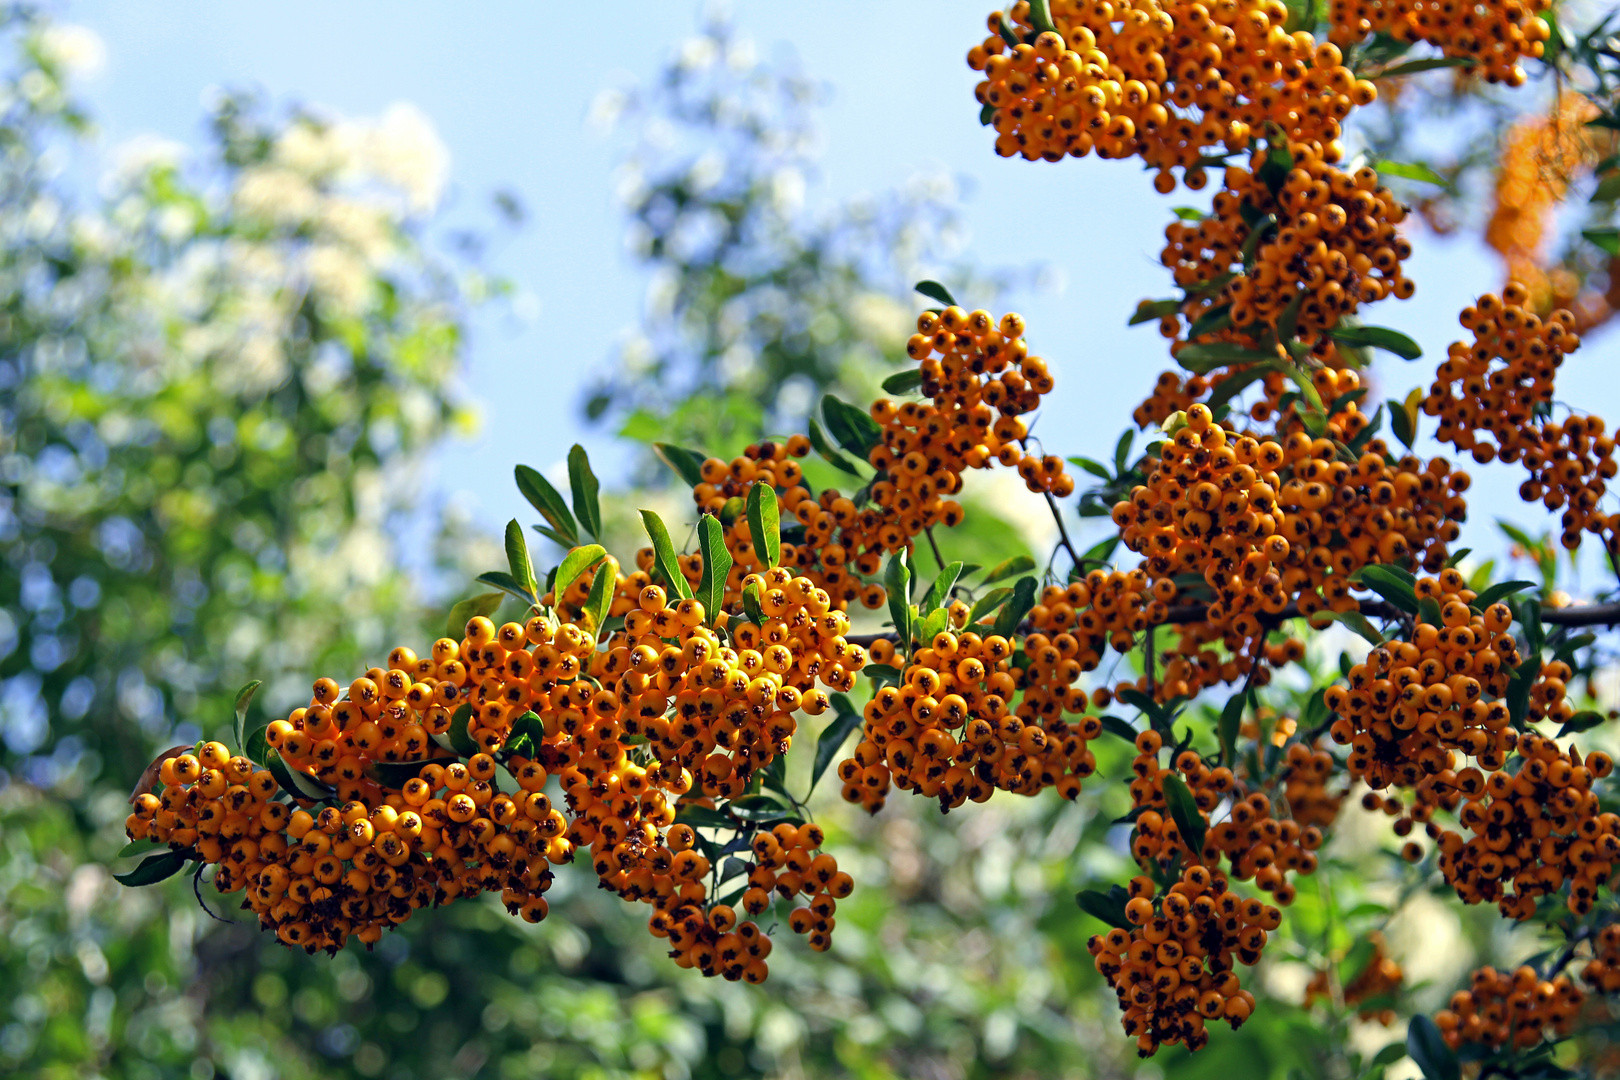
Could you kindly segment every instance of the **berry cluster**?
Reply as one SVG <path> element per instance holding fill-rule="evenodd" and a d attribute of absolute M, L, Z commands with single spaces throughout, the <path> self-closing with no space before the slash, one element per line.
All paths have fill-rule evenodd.
<path fill-rule="evenodd" d="M 1001 35 L 1002 11 L 989 16 L 990 36 L 968 53 L 968 65 L 986 77 L 974 90 L 980 103 L 990 109 L 997 154 L 1051 162 L 1096 152 L 1102 158 L 1140 157 L 1159 172 L 1154 184 L 1162 193 L 1175 189 L 1173 169 L 1180 168 L 1188 187 L 1203 187 L 1202 157 L 1211 151 L 1240 152 L 1252 136 L 1271 128 L 1335 161 L 1340 155 L 1340 123 L 1356 105 L 1370 104 L 1377 97 L 1373 83 L 1355 77 L 1335 45 L 1317 43 L 1308 32 L 1286 33 L 1287 8 L 1274 0 L 1224 0 L 1208 5 L 1162 0 L 1141 0 L 1116 6 L 1077 0 L 1053 0 L 1049 11 L 1055 29 L 1036 35 L 1028 3 L 1020 1 L 1006 15 L 1016 36 L 1033 41 L 1008 47 Z"/>
<path fill-rule="evenodd" d="M 1453 994 L 1449 1008 L 1439 1012 L 1434 1019 L 1448 1045 L 1455 1049 L 1468 1042 L 1492 1047 L 1511 1046 L 1522 1049 L 1535 1046 L 1545 1038 L 1567 1035 L 1585 999 L 1584 992 L 1564 974 L 1548 981 L 1527 964 L 1516 969 L 1512 974 L 1502 973 L 1489 966 L 1478 969 L 1472 976 L 1470 988 Z"/>
<path fill-rule="evenodd" d="M 1372 34 L 1386 34 L 1402 42 L 1425 42 L 1440 48 L 1446 56 L 1474 61 L 1472 71 L 1488 81 L 1518 88 L 1527 78 L 1519 62 L 1525 58 L 1540 58 L 1551 30 L 1536 16 L 1548 5 L 1520 0 L 1464 6 L 1432 0 L 1332 0 L 1329 9 L 1330 39 L 1348 48 Z"/>
<path fill-rule="evenodd" d="M 1156 887 L 1149 877 L 1133 878 L 1124 912 L 1133 929 L 1118 928 L 1091 938 L 1088 944 L 1097 970 L 1115 991 L 1124 1014 L 1122 1021 L 1126 1034 L 1136 1036 L 1140 1055 L 1149 1057 L 1163 1044 L 1185 1044 L 1190 1051 L 1208 1044 L 1207 1022 L 1224 1019 L 1234 1030 L 1251 1016 L 1254 1006 L 1253 994 L 1243 989 L 1234 964 L 1251 966 L 1259 961 L 1269 933 L 1281 924 L 1281 911 L 1256 899 L 1245 899 L 1228 889 L 1226 879 L 1202 866 L 1188 867 L 1162 898 L 1155 899 Z"/>

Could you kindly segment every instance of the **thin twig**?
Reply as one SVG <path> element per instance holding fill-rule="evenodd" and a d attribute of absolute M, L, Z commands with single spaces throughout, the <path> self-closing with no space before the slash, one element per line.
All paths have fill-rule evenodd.
<path fill-rule="evenodd" d="M 200 877 L 208 864 L 202 863 L 193 876 L 194 894 L 201 908 L 214 920 L 224 923 L 230 924 L 234 921 L 216 915 L 209 907 L 200 892 Z"/>
<path fill-rule="evenodd" d="M 943 571 L 946 564 L 944 560 L 936 540 L 932 526 L 930 525 L 925 527 L 925 534 L 928 540 L 930 548 L 936 561 L 936 571 Z"/>
<path fill-rule="evenodd" d="M 1076 567 L 1081 567 L 1081 558 L 1070 541 L 1058 504 L 1050 492 L 1043 492 L 1044 496 L 1053 516 L 1058 528 L 1062 545 L 1068 552 Z"/>

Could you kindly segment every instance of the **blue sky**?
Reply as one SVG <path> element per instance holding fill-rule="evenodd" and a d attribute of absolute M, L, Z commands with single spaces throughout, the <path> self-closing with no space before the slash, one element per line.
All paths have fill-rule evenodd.
<path fill-rule="evenodd" d="M 410 101 L 429 116 L 452 154 L 450 223 L 486 222 L 488 194 L 509 187 L 527 203 L 531 218 L 521 233 L 497 246 L 492 263 L 538 305 L 533 322 L 492 311 L 475 322 L 466 387 L 484 410 L 483 432 L 440 453 L 432 481 L 440 491 L 470 493 L 479 519 L 493 528 L 524 509 L 510 479 L 516 459 L 546 469 L 583 441 L 608 475 L 624 453 L 607 430 L 584 426 L 579 411 L 582 388 L 611 358 L 616 337 L 635 323 L 646 283 L 625 254 L 612 180 L 624 142 L 586 129 L 589 107 L 599 90 L 645 79 L 695 26 L 698 7 L 685 1 L 613 5 L 615 25 L 596 22 L 580 4 L 266 3 L 134 5 L 102 1 L 67 4 L 60 16 L 92 28 L 108 47 L 104 70 L 85 87 L 107 148 L 146 133 L 195 144 L 202 139 L 203 91 L 212 86 L 257 86 L 279 100 L 307 102 L 350 115 L 374 115 L 393 102 Z M 1161 198 L 1135 164 L 1087 159 L 1054 165 L 997 159 L 981 127 L 963 54 L 984 33 L 985 0 L 890 0 L 883 4 L 820 0 L 812 6 L 746 0 L 732 5 L 734 20 L 766 56 L 789 56 L 833 91 L 820 119 L 825 154 L 809 202 L 883 191 L 922 170 L 949 170 L 964 186 L 971 258 L 985 266 L 1047 265 L 1060 287 L 1007 298 L 1029 320 L 1031 344 L 1053 364 L 1059 382 L 1041 423 L 1049 448 L 1106 457 L 1122 421 L 1168 360 L 1154 329 L 1123 326 L 1137 300 L 1170 292 L 1157 256 L 1170 207 L 1192 201 L 1186 193 Z M 1471 238 L 1439 239 L 1417 228 L 1408 272 L 1419 288 L 1411 302 L 1387 301 L 1369 318 L 1411 333 L 1428 354 L 1414 365 L 1381 356 L 1375 378 L 1395 397 L 1432 379 L 1433 362 L 1459 332 L 1454 313 L 1501 280 L 1498 260 Z M 1516 500 L 1517 469 L 1475 470 L 1474 519 L 1463 540 L 1484 552 L 1500 549 L 1492 518 L 1540 519 Z M 1620 388 L 1601 373 L 1613 339 L 1598 336 L 1564 369 L 1559 398 L 1616 419 Z"/>

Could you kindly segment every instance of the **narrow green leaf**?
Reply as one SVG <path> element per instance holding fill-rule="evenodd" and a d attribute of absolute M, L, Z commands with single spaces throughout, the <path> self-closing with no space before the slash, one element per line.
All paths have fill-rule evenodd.
<path fill-rule="evenodd" d="M 747 513 L 754 551 L 762 564 L 768 568 L 774 568 L 780 563 L 781 533 L 777 498 L 772 486 L 756 482 L 749 489 L 747 501 Z"/>
<path fill-rule="evenodd" d="M 522 527 L 516 519 L 512 519 L 507 525 L 505 533 L 505 548 L 508 559 L 511 576 L 526 594 L 531 603 L 538 602 L 538 586 Z"/>
<path fill-rule="evenodd" d="M 1392 432 L 1402 444 L 1409 449 L 1413 449 L 1416 437 L 1416 422 L 1413 410 L 1402 405 L 1396 405 L 1392 404 L 1390 410 L 1390 424 Z M 1419 391 L 1413 390 L 1414 395 Z"/>
<path fill-rule="evenodd" d="M 1113 734 L 1133 744 L 1139 733 L 1133 724 L 1119 717 L 1107 714 L 1099 716 L 1099 720 L 1105 732 Z"/>
<path fill-rule="evenodd" d="M 600 539 L 602 532 L 599 498 L 600 484 L 591 468 L 586 450 L 578 443 L 571 448 L 568 457 L 568 465 L 574 513 L 580 523 L 593 539 Z"/>
<path fill-rule="evenodd" d="M 1129 319 L 1127 325 L 1132 326 L 1146 322 L 1162 320 L 1164 317 L 1178 314 L 1184 301 L 1177 299 L 1164 299 L 1160 300 L 1144 300 L 1137 307 Z"/>
<path fill-rule="evenodd" d="M 834 717 L 818 736 L 810 790 L 814 791 L 821 778 L 831 766 L 851 734 L 861 727 L 863 720 L 862 712 L 844 694 L 836 693 L 831 696 L 834 708 Z"/>
<path fill-rule="evenodd" d="M 475 580 L 503 591 L 527 604 L 534 604 L 534 598 L 528 589 L 517 581 L 511 574 L 503 571 L 490 571 L 479 575 Z"/>
<path fill-rule="evenodd" d="M 993 123 L 996 112 L 995 106 L 987 103 L 981 107 L 979 119 L 982 126 L 988 126 Z"/>
<path fill-rule="evenodd" d="M 1460 1080 L 1460 1066 L 1455 1052 L 1449 1047 L 1434 1020 L 1427 1015 L 1421 1013 L 1414 1016 L 1409 1025 L 1406 1047 L 1407 1052 L 1427 1080 Z"/>
<path fill-rule="evenodd" d="M 923 381 L 921 371 L 917 369 L 911 368 L 899 372 L 890 376 L 883 381 L 881 385 L 885 392 L 898 395 L 910 394 L 918 389 Z"/>
<path fill-rule="evenodd" d="M 1413 585 L 1396 574 L 1388 567 L 1381 564 L 1372 564 L 1362 568 L 1357 576 L 1360 582 L 1400 609 L 1414 614 L 1420 609 Z"/>
<path fill-rule="evenodd" d="M 745 613 L 751 623 L 762 626 L 766 622 L 762 606 L 762 590 L 758 582 L 750 582 L 743 587 L 742 594 Z"/>
<path fill-rule="evenodd" d="M 656 455 L 679 476 L 688 487 L 696 488 L 702 481 L 701 469 L 706 456 L 697 451 L 666 443 L 656 442 L 651 445 Z"/>
<path fill-rule="evenodd" d="M 1171 210 L 1180 220 L 1184 221 L 1197 222 L 1205 220 L 1208 216 L 1206 212 L 1192 207 L 1176 207 Z"/>
<path fill-rule="evenodd" d="M 960 561 L 948 564 L 938 575 L 930 587 L 919 607 L 922 614 L 928 615 L 948 604 L 951 592 L 962 573 L 963 565 Z"/>
<path fill-rule="evenodd" d="M 294 769 L 287 765 L 276 750 L 270 750 L 266 756 L 265 766 L 282 789 L 298 798 L 311 801 L 321 801 L 335 796 L 335 790 L 302 770 Z"/>
<path fill-rule="evenodd" d="M 1262 379 L 1270 372 L 1276 369 L 1276 361 L 1270 360 L 1248 366 L 1242 371 L 1225 378 L 1214 387 L 1206 404 L 1212 411 L 1232 400 L 1250 385 Z"/>
<path fill-rule="evenodd" d="M 1164 794 L 1168 808 L 1186 847 L 1196 855 L 1202 851 L 1207 830 L 1207 821 L 1200 811 L 1194 797 L 1181 776 L 1173 771 L 1164 776 L 1163 785 Z"/>
<path fill-rule="evenodd" d="M 982 584 L 990 584 L 1035 570 L 1035 562 L 1027 555 L 1018 555 L 1007 559 L 993 567 L 984 578 Z"/>
<path fill-rule="evenodd" d="M 1048 9 L 1048 0 L 1028 0 L 1029 16 L 1031 24 L 1037 33 L 1058 32 Z"/>
<path fill-rule="evenodd" d="M 1013 593 L 1011 588 L 1001 587 L 992 590 L 976 601 L 971 610 L 968 619 L 968 624 L 970 628 L 982 618 L 998 609 L 1010 599 Z"/>
<path fill-rule="evenodd" d="M 1274 353 L 1229 343 L 1188 344 L 1177 352 L 1174 358 L 1181 367 L 1195 373 L 1206 373 L 1216 368 L 1233 364 L 1247 364 L 1267 362 L 1275 362 L 1277 358 Z"/>
<path fill-rule="evenodd" d="M 1187 331 L 1188 340 L 1195 339 L 1230 327 L 1232 323 L 1230 314 L 1232 307 L 1232 303 L 1226 303 L 1211 308 L 1192 322 Z"/>
<path fill-rule="evenodd" d="M 599 636 L 607 620 L 614 595 L 616 583 L 616 565 L 610 557 L 599 566 L 584 607 L 584 613 L 589 621 L 591 631 Z"/>
<path fill-rule="evenodd" d="M 463 758 L 470 758 L 483 749 L 472 737 L 470 731 L 470 721 L 472 717 L 472 705 L 464 703 L 453 712 L 446 736 L 452 750 Z"/>
<path fill-rule="evenodd" d="M 917 283 L 914 287 L 915 291 L 946 306 L 959 306 L 957 302 L 948 289 L 939 282 L 931 280 L 924 280 Z"/>
<path fill-rule="evenodd" d="M 1122 434 L 1116 444 L 1114 458 L 1116 475 L 1121 475 L 1125 473 L 1130 453 L 1134 443 L 1135 432 L 1128 427 Z"/>
<path fill-rule="evenodd" d="M 248 710 L 251 700 L 263 684 L 261 680 L 253 680 L 241 687 L 235 699 L 234 710 L 234 731 L 237 749 L 240 753 L 245 748 L 247 731 L 246 724 Z"/>
<path fill-rule="evenodd" d="M 446 635 L 459 640 L 465 635 L 467 623 L 475 616 L 490 617 L 498 610 L 505 597 L 504 592 L 487 592 L 459 601 L 450 609 L 446 627 Z"/>
<path fill-rule="evenodd" d="M 1526 589 L 1532 589 L 1536 587 L 1534 582 L 1518 580 L 1495 584 L 1480 592 L 1473 602 L 1473 606 L 1482 611 L 1497 602 Z"/>
<path fill-rule="evenodd" d="M 808 436 L 813 447 L 822 458 L 843 471 L 859 479 L 862 475 L 853 462 L 845 456 L 835 447 L 818 421 L 813 416 L 809 421 Z"/>
<path fill-rule="evenodd" d="M 1235 763 L 1235 747 L 1241 728 L 1242 717 L 1247 704 L 1248 694 L 1239 693 L 1228 700 L 1223 708 L 1218 729 L 1223 764 L 1231 765 Z"/>
<path fill-rule="evenodd" d="M 155 851 L 164 851 L 169 850 L 167 845 L 148 840 L 132 840 L 117 853 L 117 858 L 128 858 L 146 854 Z"/>
<path fill-rule="evenodd" d="M 1454 185 L 1425 163 L 1400 163 L 1386 160 L 1377 162 L 1375 170 L 1381 174 L 1434 185 L 1450 190 Z"/>
<path fill-rule="evenodd" d="M 1374 326 L 1339 326 L 1329 331 L 1330 336 L 1337 342 L 1353 346 L 1378 348 L 1392 353 L 1406 360 L 1414 360 L 1422 357 L 1422 349 L 1411 337 L 1389 328 Z"/>
<path fill-rule="evenodd" d="M 1589 242 L 1611 256 L 1620 257 L 1620 229 L 1609 228 L 1583 230 L 1581 235 Z"/>
<path fill-rule="evenodd" d="M 578 526 L 561 495 L 543 475 L 529 466 L 519 465 L 515 467 L 515 477 L 519 490 L 548 523 L 554 532 L 565 539 L 559 542 L 565 547 L 576 546 L 579 541 Z"/>
<path fill-rule="evenodd" d="M 882 429 L 867 412 L 828 394 L 822 400 L 822 411 L 828 430 L 839 445 L 864 460 L 868 460 L 871 450 L 882 441 Z"/>
<path fill-rule="evenodd" d="M 640 509 L 644 529 L 652 541 L 654 553 L 654 566 L 675 595 L 682 599 L 689 599 L 693 595 L 690 586 L 680 568 L 678 557 L 667 528 L 657 513 L 647 509 Z"/>
<path fill-rule="evenodd" d="M 531 710 L 524 713 L 513 720 L 506 740 L 502 748 L 503 752 L 532 758 L 536 755 L 545 737 L 544 726 L 539 716 Z"/>
<path fill-rule="evenodd" d="M 1321 612 L 1331 619 L 1344 625 L 1375 646 L 1383 644 L 1383 637 L 1359 611 L 1336 612 L 1331 610 Z"/>
<path fill-rule="evenodd" d="M 556 531 L 548 526 L 534 524 L 530 527 L 539 534 L 555 543 L 566 550 L 578 544 L 577 537 L 570 537 Z"/>
<path fill-rule="evenodd" d="M 1570 734 L 1585 732 L 1609 722 L 1607 715 L 1593 710 L 1583 710 L 1574 714 L 1558 731 L 1557 736 L 1561 738 Z"/>
<path fill-rule="evenodd" d="M 1087 914 L 1110 926 L 1128 931 L 1133 928 L 1125 913 L 1124 901 L 1120 897 L 1095 890 L 1084 890 L 1077 893 L 1076 900 L 1079 907 Z"/>
<path fill-rule="evenodd" d="M 700 549 L 703 561 L 703 570 L 696 597 L 703 606 L 706 618 L 712 623 L 722 611 L 726 580 L 734 561 L 724 541 L 724 528 L 714 516 L 706 514 L 699 521 Z"/>
<path fill-rule="evenodd" d="M 114 879 L 125 886 L 134 887 L 146 886 L 163 881 L 179 872 L 189 860 L 186 853 L 182 851 L 167 851 L 148 858 L 126 874 L 113 874 Z"/>
<path fill-rule="evenodd" d="M 1103 465 L 1091 459 L 1079 456 L 1069 456 L 1066 461 L 1105 481 L 1112 481 L 1113 476 Z"/>
<path fill-rule="evenodd" d="M 551 591 L 559 603 L 562 596 L 579 576 L 599 563 L 606 555 L 606 549 L 597 543 L 574 548 L 565 557 L 557 569 Z"/>
<path fill-rule="evenodd" d="M 998 613 L 995 622 L 995 632 L 1001 636 L 1010 638 L 1016 631 L 1023 619 L 1034 606 L 1037 587 L 1036 579 L 1032 577 L 1022 577 L 1013 586 L 1013 595 Z"/>
<path fill-rule="evenodd" d="M 903 648 L 911 639 L 911 620 L 910 587 L 911 577 L 908 552 L 903 549 L 891 556 L 885 575 L 885 586 L 887 593 L 890 615 Z"/>

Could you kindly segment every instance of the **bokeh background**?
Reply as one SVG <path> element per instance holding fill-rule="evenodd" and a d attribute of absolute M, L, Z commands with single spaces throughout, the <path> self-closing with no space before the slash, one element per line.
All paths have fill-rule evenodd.
<path fill-rule="evenodd" d="M 1129 163 L 998 160 L 978 120 L 962 53 L 983 34 L 984 10 L 969 2 L 812 5 L 564 4 L 76 4 L 4 9 L 6 72 L 0 87 L 0 992 L 0 1074 L 49 1077 L 859 1077 L 1337 1075 L 1344 1046 L 1371 1053 L 1403 1031 L 1301 1005 L 1311 972 L 1375 926 L 1406 970 L 1410 1001 L 1433 1007 L 1475 961 L 1527 951 L 1505 928 L 1463 916 L 1389 871 L 1379 819 L 1350 816 L 1258 979 L 1266 1003 L 1256 1020 L 1203 1053 L 1137 1062 L 1083 945 L 1098 926 L 1074 907 L 1075 890 L 1124 873 L 1115 793 L 1076 804 L 1004 797 L 949 818 L 899 802 L 868 820 L 819 791 L 815 805 L 860 885 L 826 957 L 779 949 L 765 989 L 705 981 L 662 960 L 639 915 L 564 872 L 544 925 L 509 920 L 492 900 L 418 917 L 371 952 L 312 958 L 277 947 L 215 896 L 204 910 L 185 877 L 136 891 L 112 883 L 128 786 L 158 749 L 222 731 L 237 685 L 268 680 L 255 708 L 286 711 L 316 674 L 353 672 L 394 644 L 425 645 L 477 572 L 498 564 L 499 527 L 530 515 L 510 479 L 519 460 L 556 476 L 570 445 L 582 442 L 605 481 L 620 554 L 639 546 L 633 506 L 688 513 L 646 445 L 660 439 L 731 453 L 762 431 L 793 432 L 828 388 L 860 401 L 898 364 L 922 277 L 945 279 L 970 304 L 1022 311 L 1059 381 L 1035 431 L 1052 451 L 1110 459 L 1119 427 L 1166 361 L 1153 327 L 1125 328 L 1136 302 L 1169 291 L 1156 254 L 1170 206 L 1206 201 L 1209 191 L 1162 198 Z M 1440 236 L 1413 219 L 1415 299 L 1378 314 L 1438 356 L 1455 333 L 1455 312 L 1504 277 L 1477 224 L 1489 175 L 1455 204 L 1465 226 Z M 953 556 L 1049 551 L 1055 532 L 1043 508 L 994 483 L 975 485 Z M 1517 501 L 1513 477 L 1485 475 L 1473 490 L 1472 564 L 1518 558 L 1495 518 L 1546 526 Z M 1614 414 L 1611 339 L 1599 329 L 1561 378 L 1560 393 L 1583 409 Z M 1502 133 L 1501 112 L 1452 115 L 1438 138 L 1404 144 L 1439 160 Z M 1380 356 L 1374 392 L 1401 398 L 1433 368 Z M 1573 593 L 1595 574 L 1589 565 L 1558 571 Z M 1503 108 L 1546 108 L 1546 86 Z"/>

